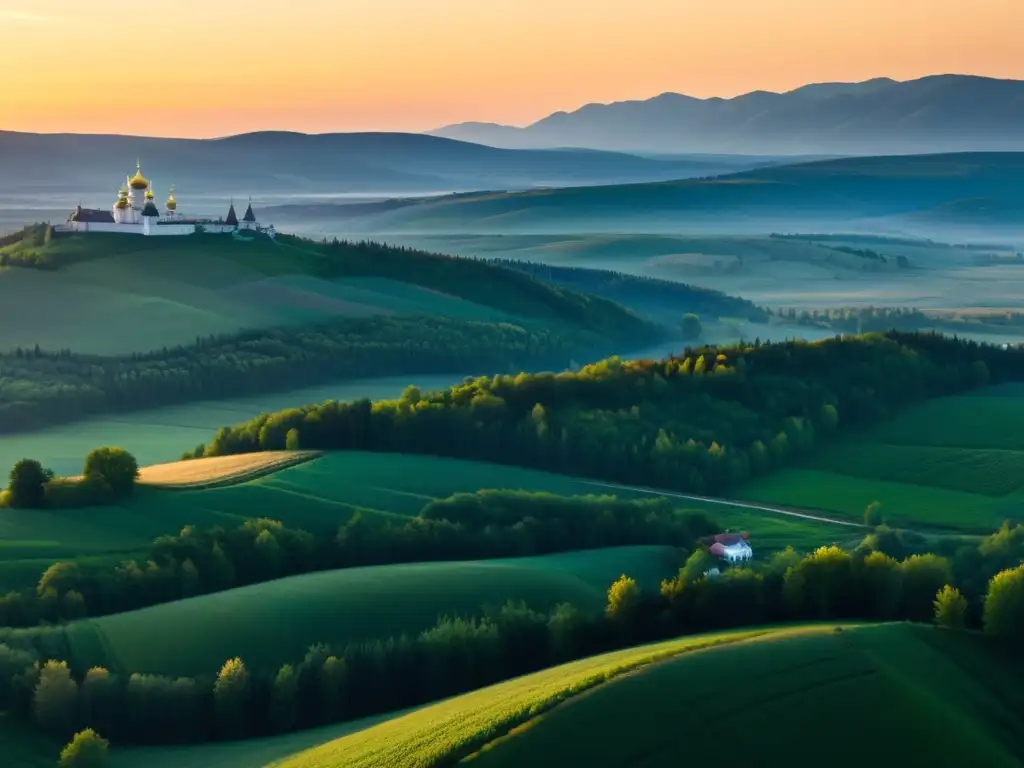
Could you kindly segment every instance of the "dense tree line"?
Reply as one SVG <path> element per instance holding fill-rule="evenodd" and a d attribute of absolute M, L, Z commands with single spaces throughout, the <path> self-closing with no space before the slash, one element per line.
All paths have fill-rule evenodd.
<path fill-rule="evenodd" d="M 687 311 L 707 318 L 728 317 L 743 318 L 756 322 L 767 322 L 769 313 L 748 300 L 728 295 L 719 291 L 669 280 L 633 275 L 615 271 L 574 267 L 564 267 L 511 259 L 493 259 L 493 263 L 531 275 L 547 282 L 605 298 L 632 309 L 640 314 L 661 320 L 666 317 L 676 317 Z"/>
<path fill-rule="evenodd" d="M 290 327 L 201 338 L 192 345 L 118 357 L 103 357 L 20 348 L 0 356 L 0 432 L 21 431 L 104 413 L 121 412 L 206 399 L 224 398 L 278 391 L 343 379 L 382 375 L 450 373 L 467 370 L 518 370 L 527 366 L 543 366 L 561 370 L 575 358 L 599 349 L 606 353 L 623 342 L 621 335 L 600 337 L 589 331 L 567 326 L 540 327 L 421 317 L 378 317 L 340 320 L 315 326 Z"/>
<path fill-rule="evenodd" d="M 344 647 L 312 646 L 303 657 L 275 669 L 249 669 L 242 658 L 228 659 L 218 673 L 194 678 L 115 673 L 101 668 L 82 669 L 28 647 L 0 644 L 0 706 L 61 739 L 87 726 L 120 743 L 174 743 L 259 736 L 401 709 L 481 687 L 505 679 L 592 654 L 689 633 L 791 620 L 906 619 L 962 628 L 972 623 L 950 559 L 935 554 L 913 555 L 899 561 L 866 542 L 852 552 L 825 546 L 804 557 L 787 548 L 760 566 L 731 568 L 718 575 L 708 575 L 709 555 L 698 547 L 674 577 L 664 580 L 658 594 L 646 594 L 625 574 L 609 587 L 606 610 L 596 615 L 565 603 L 546 614 L 512 602 L 477 617 L 448 617 L 418 636 L 349 644 Z M 981 622 L 987 633 L 1008 642 L 1007 650 L 1019 653 L 1024 633 L 1024 565 L 998 572 L 988 583 Z"/>
<path fill-rule="evenodd" d="M 622 339 L 637 336 L 648 339 L 653 332 L 649 323 L 608 299 L 564 287 L 483 259 L 447 255 L 370 241 L 357 242 L 333 240 L 316 243 L 292 236 L 283 236 L 282 242 L 315 247 L 324 254 L 318 269 L 323 277 L 360 276 L 380 277 L 412 283 L 517 315 L 567 323 Z"/>
<path fill-rule="evenodd" d="M 1024 378 L 1024 350 L 1010 350 L 932 335 L 889 334 L 776 344 L 692 349 L 663 361 L 606 359 L 573 373 L 504 375 L 477 379 L 428 396 L 410 386 L 399 400 L 375 402 L 328 403 L 266 414 L 234 428 L 223 428 L 203 451 L 206 456 L 283 449 L 287 433 L 294 429 L 304 449 L 343 449 L 427 453 L 535 467 L 568 474 L 709 494 L 720 494 L 749 478 L 783 465 L 810 451 L 837 428 L 864 426 L 926 397 L 956 393 L 997 380 Z"/>
<path fill-rule="evenodd" d="M 158 537 L 144 560 L 128 560 L 115 567 L 57 562 L 44 573 L 35 589 L 0 596 L 0 627 L 24 627 L 110 614 L 302 573 L 368 565 L 525 556 L 627 545 L 667 545 L 689 548 L 697 538 L 717 531 L 716 525 L 703 514 L 676 511 L 667 499 L 621 500 L 611 496 L 561 497 L 545 493 L 486 490 L 428 503 L 419 515 L 403 523 L 367 519 L 358 514 L 335 530 L 311 532 L 289 529 L 273 519 L 252 519 L 234 530 L 184 528 L 179 535 Z M 41 643 L 62 642 L 63 633 L 42 631 L 38 636 Z"/>
<path fill-rule="evenodd" d="M 838 332 L 852 334 L 889 331 L 914 332 L 933 329 L 949 332 L 968 332 L 972 330 L 1000 328 L 1015 328 L 1024 325 L 1024 313 L 1010 312 L 979 314 L 947 314 L 941 315 L 927 314 L 916 308 L 902 307 L 842 307 L 840 308 L 801 310 L 791 308 L 768 310 L 769 314 L 791 323 L 834 330 Z"/>

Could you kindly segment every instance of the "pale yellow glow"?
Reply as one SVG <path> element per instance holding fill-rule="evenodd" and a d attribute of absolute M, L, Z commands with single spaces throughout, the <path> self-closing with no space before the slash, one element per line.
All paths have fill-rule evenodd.
<path fill-rule="evenodd" d="M 470 119 L 525 124 L 558 109 L 574 109 L 587 102 L 649 97 L 670 90 L 701 96 L 730 96 L 756 89 L 785 90 L 808 82 L 860 80 L 880 76 L 908 79 L 934 73 L 955 72 L 1024 79 L 1020 34 L 1024 27 L 1024 0 L 545 0 L 156 0 L 142 3 L 113 0 L 0 0 L 0 129 L 210 136 L 270 128 L 311 131 L 421 130 Z"/>

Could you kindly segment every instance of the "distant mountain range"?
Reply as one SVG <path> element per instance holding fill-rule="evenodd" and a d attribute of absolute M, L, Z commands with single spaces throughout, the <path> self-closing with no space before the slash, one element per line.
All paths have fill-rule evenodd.
<path fill-rule="evenodd" d="M 324 205 L 314 211 L 284 208 L 273 209 L 274 219 L 283 222 L 313 216 L 323 231 L 428 234 L 441 233 L 522 234 L 638 232 L 659 233 L 866 230 L 879 232 L 948 233 L 955 227 L 1024 231 L 1024 153 L 966 153 L 850 158 L 774 166 L 711 178 L 652 183 L 581 187 L 511 193 L 481 193 L 412 200 L 395 200 L 358 206 Z"/>
<path fill-rule="evenodd" d="M 184 207 L 199 194 L 273 196 L 320 195 L 343 193 L 388 194 L 435 193 L 487 189 L 511 189 L 672 179 L 715 174 L 764 165 L 771 158 L 651 158 L 605 151 L 500 149 L 420 134 L 364 133 L 310 135 L 284 132 L 262 132 L 212 140 L 191 140 L 102 135 L 0 133 L 0 190 L 26 195 L 43 194 L 57 190 L 77 202 L 80 195 L 92 196 L 85 204 L 112 201 L 126 173 L 135 173 L 136 160 L 141 158 L 143 174 L 154 180 L 160 199 L 173 182 Z"/>
<path fill-rule="evenodd" d="M 523 128 L 488 123 L 464 123 L 440 128 L 431 134 L 499 147 L 532 148 L 551 146 L 575 146 L 610 150 L 673 153 L 717 153 L 855 155 L 1024 150 L 1024 81 L 957 75 L 939 75 L 903 82 L 883 78 L 857 83 L 812 84 L 784 93 L 757 91 L 729 99 L 717 98 L 701 99 L 671 92 L 646 100 L 587 105 L 573 112 L 558 112 Z"/>

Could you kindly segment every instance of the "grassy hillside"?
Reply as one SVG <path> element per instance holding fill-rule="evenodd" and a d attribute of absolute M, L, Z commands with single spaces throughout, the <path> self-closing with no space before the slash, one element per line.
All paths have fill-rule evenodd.
<path fill-rule="evenodd" d="M 733 222 L 732 232 L 754 220 L 782 223 L 858 220 L 916 214 L 965 198 L 988 196 L 997 205 L 1019 204 L 1023 199 L 1015 181 L 1024 166 L 1024 153 L 969 153 L 961 154 L 846 158 L 767 167 L 719 177 L 665 182 L 537 190 L 410 202 L 404 207 L 348 221 L 348 225 L 378 232 L 420 231 L 481 233 L 611 231 L 681 232 L 705 222 Z"/>
<path fill-rule="evenodd" d="M 70 349 L 77 353 L 112 354 L 147 351 L 193 342 L 197 337 L 235 332 L 246 329 L 308 324 L 341 317 L 432 315 L 468 320 L 503 321 L 514 317 L 565 321 L 604 330 L 628 321 L 626 313 L 608 302 L 586 297 L 486 264 L 408 250 L 361 244 L 325 244 L 283 236 L 274 241 L 262 237 L 245 243 L 218 234 L 159 239 L 129 238 L 114 234 L 48 235 L 38 228 L 26 228 L 23 239 L 0 249 L 0 299 L 15 315 L 34 318 L 32 323 L 7 324 L 0 334 L 0 349 L 13 346 Z"/>
<path fill-rule="evenodd" d="M 167 491 L 141 487 L 130 501 L 117 506 L 72 510 L 0 510 L 0 589 L 33 586 L 54 560 L 116 561 L 145 548 L 159 535 L 178 533 L 184 525 L 234 527 L 255 515 L 269 515 L 288 526 L 317 530 L 335 528 L 358 511 L 369 516 L 415 516 L 430 501 L 457 493 L 492 488 L 546 491 L 564 495 L 604 494 L 608 489 L 580 480 L 536 470 L 428 456 L 350 452 L 342 451 L 238 485 L 201 490 Z M 751 531 L 759 550 L 772 551 L 790 544 L 803 549 L 850 538 L 851 533 L 840 526 L 680 500 L 680 508 L 705 509 L 724 526 Z M 623 497 L 642 495 L 622 492 Z"/>
<path fill-rule="evenodd" d="M 68 651 L 60 655 L 85 668 L 98 665 L 117 671 L 187 675 L 215 674 L 226 659 L 240 656 L 251 668 L 275 668 L 285 661 L 300 659 L 309 646 L 322 641 L 333 646 L 420 632 L 431 627 L 443 615 L 476 616 L 486 604 L 497 608 L 509 600 L 526 600 L 532 608 L 547 610 L 565 601 L 590 611 L 601 611 L 609 585 L 623 572 L 628 572 L 647 590 L 657 590 L 660 581 L 673 575 L 680 565 L 681 553 L 672 547 L 627 547 L 504 560 L 376 566 L 307 574 L 70 624 L 62 629 Z"/>
<path fill-rule="evenodd" d="M 743 498 L 829 510 L 857 520 L 871 501 L 882 502 L 887 517 L 906 526 L 941 526 L 988 532 L 1006 519 L 1024 520 L 1024 441 L 1017 426 L 1024 420 L 1024 389 L 1015 384 L 981 390 L 955 397 L 937 399 L 912 407 L 809 458 L 800 468 L 789 469 L 747 485 L 738 492 Z"/>
<path fill-rule="evenodd" d="M 757 754 L 762 765 L 791 765 L 795 759 L 812 760 L 827 752 L 831 764 L 901 766 L 920 761 L 941 764 L 979 761 L 992 766 L 1018 766 L 1022 727 L 1020 718 L 1022 671 L 1019 663 L 1001 657 L 981 638 L 908 625 L 862 626 L 837 632 L 830 626 L 765 630 L 692 637 L 591 658 L 496 685 L 425 708 L 281 760 L 281 768 L 368 768 L 395 765 L 434 765 L 480 752 L 468 765 L 533 765 L 541 761 L 612 767 L 677 765 L 681 751 L 704 762 L 720 759 L 723 742 L 746 754 Z M 866 732 L 890 728 L 898 722 L 901 738 L 887 741 L 883 749 L 874 739 L 848 739 L 850 727 Z M 243 765 L 239 762 L 212 762 L 199 750 L 181 750 L 198 768 Z"/>
<path fill-rule="evenodd" d="M 556 765 L 569 761 L 598 768 L 675 766 L 683 749 L 691 761 L 715 761 L 724 746 L 757 754 L 759 765 L 807 764 L 823 753 L 832 766 L 876 766 L 978 764 L 994 767 L 1019 765 L 1024 724 L 1020 711 L 1024 666 L 1007 655 L 994 654 L 982 638 L 954 635 L 918 626 L 882 626 L 847 630 L 840 635 L 823 633 L 761 638 L 679 658 L 612 681 L 533 720 L 468 763 L 476 768 L 526 765 L 540 756 Z M 843 740 L 843 730 L 852 726 L 862 733 L 882 733 L 898 722 L 900 735 L 882 745 L 870 738 Z M 742 689 L 741 700 L 725 692 Z"/>

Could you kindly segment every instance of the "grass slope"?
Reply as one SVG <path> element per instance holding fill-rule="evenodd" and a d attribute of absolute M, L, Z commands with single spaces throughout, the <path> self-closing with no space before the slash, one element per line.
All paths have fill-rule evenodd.
<path fill-rule="evenodd" d="M 911 527 L 940 527 L 979 532 L 991 531 L 1006 519 L 1024 519 L 1024 439 L 1018 427 L 1024 420 L 1024 389 L 1016 385 L 988 388 L 962 396 L 936 399 L 916 406 L 818 454 L 802 468 L 787 469 L 757 480 L 741 489 L 742 498 L 800 507 L 824 509 L 858 520 L 869 503 L 879 500 L 892 521 Z"/>
<path fill-rule="evenodd" d="M 113 670 L 181 675 L 214 674 L 226 659 L 240 655 L 249 666 L 271 668 L 298 658 L 315 642 L 343 645 L 348 642 L 417 633 L 433 625 L 440 615 L 477 615 L 484 605 L 500 606 L 509 600 L 524 600 L 540 610 L 567 601 L 588 610 L 601 610 L 610 584 L 624 571 L 634 576 L 644 588 L 653 590 L 679 567 L 682 554 L 672 547 L 627 547 L 515 559 L 446 563 L 425 563 L 367 567 L 303 575 L 67 625 L 64 630 L 71 657 L 80 666 L 103 665 Z"/>
<path fill-rule="evenodd" d="M 428 456 L 351 452 L 335 453 L 246 482 L 209 489 L 171 491 L 141 487 L 135 497 L 122 505 L 75 510 L 0 510 L 0 590 L 35 585 L 43 571 L 56 559 L 103 558 L 118 560 L 146 546 L 158 535 L 177 532 L 185 525 L 234 527 L 254 516 L 270 516 L 291 527 L 320 528 L 337 526 L 353 514 L 415 516 L 430 500 L 487 488 L 539 490 L 565 495 L 607 494 L 609 489 L 566 476 L 501 465 Z M 681 500 L 679 507 L 706 510 L 724 526 L 751 531 L 759 551 L 770 551 L 791 544 L 802 549 L 849 538 L 850 532 L 839 526 Z M 641 495 L 623 492 L 622 496 Z"/>
<path fill-rule="evenodd" d="M 195 338 L 256 328 L 317 323 L 333 318 L 386 314 L 443 316 L 456 319 L 499 322 L 521 317 L 566 322 L 598 331 L 631 324 L 636 319 L 613 303 L 559 288 L 486 263 L 368 244 L 329 245 L 282 235 L 275 241 L 262 237 L 243 242 L 225 236 L 198 234 L 184 238 L 149 239 L 97 233 L 60 235 L 47 242 L 31 227 L 22 241 L 0 247 L 0 262 L 13 265 L 0 270 L 0 302 L 13 316 L 34 318 L 31 323 L 6 324 L 0 331 L 0 348 L 41 346 L 46 349 L 70 349 L 77 353 L 109 355 L 146 351 L 191 343 Z M 40 264 L 40 269 L 12 266 L 24 262 Z"/>
<path fill-rule="evenodd" d="M 763 766 L 810 765 L 826 755 L 829 766 L 984 765 L 993 768 L 1021 765 L 1024 722 L 1021 713 L 1024 666 L 987 646 L 983 638 L 956 635 L 926 627 L 893 625 L 852 629 L 843 632 L 770 635 L 665 662 L 611 682 L 535 718 L 467 763 L 475 768 L 497 768 L 532 764 L 541 759 L 553 765 L 586 765 L 592 768 L 665 767 L 678 765 L 680 753 L 699 763 L 716 761 L 724 750 L 740 750 Z M 900 732 L 882 743 L 872 738 L 847 738 L 850 728 L 862 734 Z M 304 762 L 300 755 L 290 765 L 326 767 L 329 763 Z"/>
<path fill-rule="evenodd" d="M 583 765 L 607 768 L 676 766 L 682 753 L 699 762 L 720 761 L 723 751 L 736 750 L 764 765 L 810 764 L 828 754 L 829 765 L 983 764 L 989 766 L 1018 766 L 1023 723 L 1020 718 L 1022 666 L 1002 657 L 980 637 L 945 634 L 924 626 L 890 625 L 849 628 L 837 633 L 830 627 L 799 627 L 688 638 L 592 658 L 503 683 L 426 708 L 297 755 L 278 764 L 282 768 L 370 768 L 389 765 L 426 766 L 449 764 L 491 745 L 465 764 L 478 766 Z M 851 728 L 860 733 L 900 731 L 896 739 L 849 738 Z"/>

